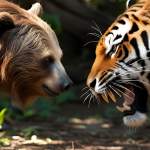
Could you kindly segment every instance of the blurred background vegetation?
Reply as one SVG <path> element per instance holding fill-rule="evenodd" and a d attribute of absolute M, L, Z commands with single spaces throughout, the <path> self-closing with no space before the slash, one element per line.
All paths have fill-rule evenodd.
<path fill-rule="evenodd" d="M 11 107 L 11 98 L 7 95 L 0 95 L 0 126 L 3 122 L 3 120 L 10 124 L 16 121 L 29 120 L 47 120 L 52 117 L 53 118 L 57 113 L 57 118 L 54 118 L 59 122 L 66 122 L 68 114 L 62 116 L 61 113 L 66 111 L 65 109 L 61 109 L 61 106 L 63 105 L 69 104 L 70 107 L 75 104 L 82 105 L 84 99 L 79 99 L 82 94 L 81 90 L 86 86 L 86 79 L 89 73 L 95 58 L 95 49 L 96 45 L 100 38 L 86 34 L 90 33 L 99 34 L 97 30 L 93 29 L 99 27 L 103 34 L 119 14 L 120 14 L 125 10 L 125 6 L 126 0 L 61 0 L 10 0 L 19 5 L 27 10 L 31 7 L 34 2 L 40 2 L 44 10 L 44 15 L 43 13 L 42 19 L 48 23 L 56 33 L 61 47 L 64 54 L 62 62 L 69 76 L 73 80 L 74 84 L 71 89 L 67 93 L 63 94 L 57 98 L 52 99 L 44 98 L 38 98 L 33 104 L 33 105 L 26 109 L 24 112 L 17 108 Z M 89 111 L 85 117 L 100 120 L 106 119 L 113 123 L 117 123 L 120 118 L 119 124 L 122 118 L 122 114 L 114 107 L 117 105 L 112 102 L 110 104 L 106 104 L 103 101 L 101 105 L 97 110 L 99 110 L 96 112 L 92 110 L 98 107 L 96 103 L 90 113 Z M 35 126 L 32 126 L 27 128 L 21 129 L 22 136 L 29 136 L 33 134 L 39 134 Z M 72 118 L 82 118 L 82 110 L 80 111 L 76 110 L 72 116 Z M 8 135 L 16 135 L 18 130 L 16 129 L 11 130 L 2 133 Z M 0 142 L 3 145 L 10 143 L 7 139 L 2 139 Z M 122 100 L 118 99 L 118 103 L 122 105 Z M 91 132 L 91 134 L 96 134 L 95 132 Z M 86 45 L 84 45 L 89 42 L 92 42 Z M 86 106 L 87 110 L 89 108 Z M 88 105 L 88 102 L 85 103 Z M 2 129 L 2 131 L 6 128 Z M 94 28 L 90 27 L 93 26 Z"/>

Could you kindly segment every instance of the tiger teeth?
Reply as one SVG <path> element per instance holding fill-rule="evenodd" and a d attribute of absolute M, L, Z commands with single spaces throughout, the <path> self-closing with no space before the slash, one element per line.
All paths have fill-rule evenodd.
<path fill-rule="evenodd" d="M 106 102 L 109 103 L 108 97 L 107 97 L 103 94 L 101 95 Z"/>
<path fill-rule="evenodd" d="M 114 95 L 110 92 L 108 90 L 108 94 L 112 100 L 116 103 L 116 99 Z"/>
<path fill-rule="evenodd" d="M 132 109 L 124 103 L 123 104 L 124 108 L 129 111 Z"/>
<path fill-rule="evenodd" d="M 124 108 L 122 108 L 118 106 L 115 107 L 119 110 L 119 111 L 124 112 Z"/>
<path fill-rule="evenodd" d="M 115 107 L 120 111 L 123 112 L 126 110 L 129 111 L 132 109 L 130 107 L 123 103 L 123 106 L 125 107 L 122 108 L 118 106 Z"/>

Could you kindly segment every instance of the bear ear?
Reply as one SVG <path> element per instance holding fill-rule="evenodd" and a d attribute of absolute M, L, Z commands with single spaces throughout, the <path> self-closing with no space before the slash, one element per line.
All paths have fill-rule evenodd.
<path fill-rule="evenodd" d="M 43 10 L 41 5 L 39 4 L 41 3 L 36 3 L 32 5 L 32 6 L 28 11 L 29 13 L 39 16 L 37 17 L 41 17 L 43 13 Z"/>
<path fill-rule="evenodd" d="M 0 34 L 4 33 L 6 31 L 15 27 L 15 25 L 12 17 L 9 13 L 5 12 L 1 12 L 0 15 Z"/>
<path fill-rule="evenodd" d="M 136 3 L 135 0 L 127 0 L 126 3 L 126 9 L 127 9 Z"/>

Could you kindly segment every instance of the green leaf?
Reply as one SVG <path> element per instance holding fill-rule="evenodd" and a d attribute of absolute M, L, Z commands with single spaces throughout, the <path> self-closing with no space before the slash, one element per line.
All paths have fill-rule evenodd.
<path fill-rule="evenodd" d="M 0 145 L 5 146 L 11 145 L 10 144 L 10 140 L 6 138 L 2 139 L 0 139 Z"/>
<path fill-rule="evenodd" d="M 118 118 L 122 118 L 122 113 L 121 115 L 120 111 L 117 110 L 116 107 L 111 107 L 113 108 L 107 108 L 105 111 L 105 116 L 110 119 Z"/>
<path fill-rule="evenodd" d="M 76 99 L 76 96 L 74 92 L 70 90 L 71 91 L 67 91 L 69 92 L 63 94 L 56 98 L 56 103 L 59 104 L 65 103 L 65 102 L 69 100 L 73 100 Z"/>
<path fill-rule="evenodd" d="M 91 2 L 93 6 L 97 8 L 99 3 L 99 0 L 92 0 Z"/>
<path fill-rule="evenodd" d="M 53 112 L 59 112 L 60 110 L 58 106 L 56 105 L 57 106 L 54 105 L 52 106 L 51 106 L 50 110 Z"/>
<path fill-rule="evenodd" d="M 45 109 L 40 111 L 38 116 L 42 119 L 45 119 L 49 117 L 50 116 L 50 112 L 49 109 Z"/>
<path fill-rule="evenodd" d="M 100 114 L 96 114 L 88 117 L 91 119 L 93 119 L 102 120 L 102 116 L 98 115 Z"/>
<path fill-rule="evenodd" d="M 48 23 L 55 32 L 55 33 L 59 35 L 62 31 L 62 27 L 59 17 L 56 15 L 49 14 L 45 13 L 44 12 L 41 18 Z"/>
<path fill-rule="evenodd" d="M 23 115 L 24 118 L 26 119 L 34 116 L 35 114 L 34 110 L 30 109 L 28 110 L 26 110 Z"/>
<path fill-rule="evenodd" d="M 38 135 L 39 133 L 36 129 L 36 127 L 34 126 L 32 127 L 28 127 L 21 130 L 24 134 L 25 137 L 29 136 L 35 134 L 33 135 Z"/>
<path fill-rule="evenodd" d="M 67 118 L 65 116 L 61 116 L 57 118 L 57 121 L 61 123 L 62 123 L 66 122 Z"/>
<path fill-rule="evenodd" d="M 98 135 L 100 133 L 93 131 L 91 131 L 90 134 L 94 136 L 94 135 Z"/>
<path fill-rule="evenodd" d="M 3 123 L 5 115 L 4 117 L 4 115 L 7 110 L 5 107 L 0 113 L 0 125 Z"/>

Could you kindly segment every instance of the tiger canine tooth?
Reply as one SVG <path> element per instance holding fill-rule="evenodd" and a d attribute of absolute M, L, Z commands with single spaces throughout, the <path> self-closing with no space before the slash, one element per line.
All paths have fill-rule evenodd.
<path fill-rule="evenodd" d="M 101 94 L 101 95 L 106 102 L 109 103 L 108 97 L 107 97 L 103 94 Z"/>
<path fill-rule="evenodd" d="M 119 110 L 119 111 L 124 112 L 124 109 L 118 106 L 115 107 Z"/>
<path fill-rule="evenodd" d="M 123 104 L 124 108 L 129 111 L 132 109 L 124 103 Z"/>
<path fill-rule="evenodd" d="M 108 94 L 112 100 L 116 103 L 116 99 L 114 95 L 110 92 L 108 90 Z"/>

